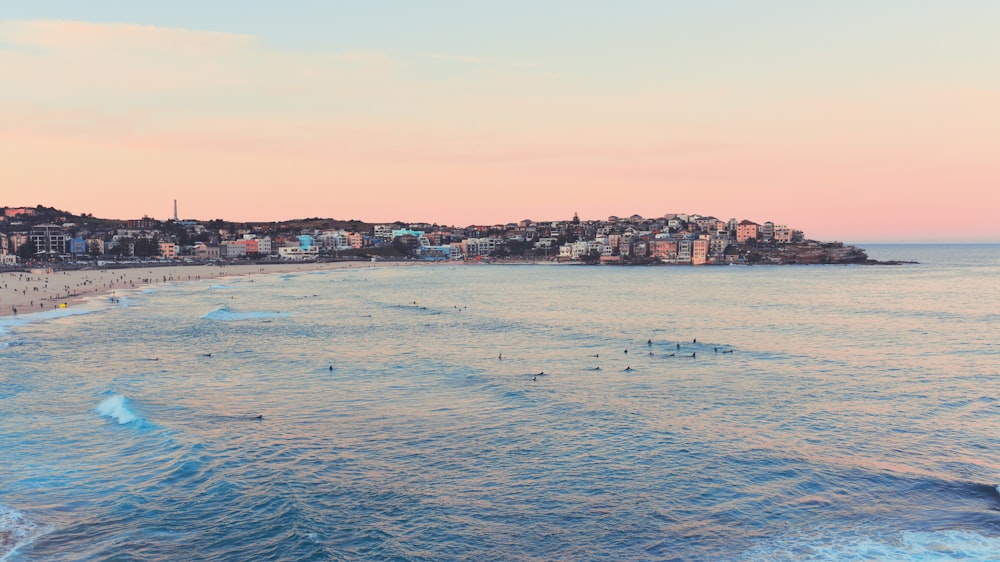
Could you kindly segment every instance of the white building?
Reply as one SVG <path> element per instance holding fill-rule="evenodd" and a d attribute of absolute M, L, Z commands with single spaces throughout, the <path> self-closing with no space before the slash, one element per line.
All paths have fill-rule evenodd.
<path fill-rule="evenodd" d="M 223 243 L 220 247 L 220 254 L 222 258 L 227 259 L 245 258 L 247 255 L 246 245 L 233 243 Z"/>
<path fill-rule="evenodd" d="M 318 258 L 318 248 L 314 246 L 308 248 L 304 248 L 300 246 L 291 246 L 289 247 L 282 247 L 278 249 L 278 253 L 281 259 L 292 261 L 310 261 Z"/>

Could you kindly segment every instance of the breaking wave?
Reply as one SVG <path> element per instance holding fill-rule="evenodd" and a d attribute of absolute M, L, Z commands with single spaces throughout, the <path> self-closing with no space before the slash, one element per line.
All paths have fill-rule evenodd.
<path fill-rule="evenodd" d="M 289 313 L 271 311 L 236 312 L 231 310 L 226 306 L 224 306 L 200 316 L 201 319 L 225 322 L 260 319 L 280 317 L 286 317 Z"/>
<path fill-rule="evenodd" d="M 97 413 L 104 417 L 112 418 L 122 425 L 131 423 L 142 419 L 130 409 L 126 398 L 121 395 L 112 395 L 102 401 L 96 408 Z"/>
<path fill-rule="evenodd" d="M 28 518 L 22 513 L 10 507 L 0 504 L 0 562 L 5 561 L 19 549 L 33 542 L 43 533 L 38 524 Z"/>
<path fill-rule="evenodd" d="M 892 537 L 871 537 L 859 534 L 836 537 L 796 536 L 771 541 L 743 555 L 742 559 L 753 560 L 763 559 L 780 561 L 785 560 L 839 561 L 844 560 L 905 560 L 919 562 L 925 561 L 930 562 L 960 559 L 979 560 L 995 560 L 1000 548 L 1000 537 L 983 535 L 970 530 L 946 530 L 929 532 L 906 531 Z"/>

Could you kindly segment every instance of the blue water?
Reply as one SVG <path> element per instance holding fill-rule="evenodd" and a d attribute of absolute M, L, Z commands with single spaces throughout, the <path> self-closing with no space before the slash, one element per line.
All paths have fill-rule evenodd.
<path fill-rule="evenodd" d="M 970 246 L 866 246 L 873 258 L 921 261 L 899 266 L 680 267 L 452 266 L 350 270 L 177 283 L 128 295 L 119 306 L 97 298 L 86 307 L 0 320 L 0 560 L 999 560 L 1000 550 L 1000 245 Z"/>

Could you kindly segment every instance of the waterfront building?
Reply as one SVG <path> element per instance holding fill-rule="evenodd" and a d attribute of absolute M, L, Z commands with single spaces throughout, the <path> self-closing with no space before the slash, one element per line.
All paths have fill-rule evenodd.
<path fill-rule="evenodd" d="M 775 225 L 773 237 L 776 242 L 783 243 L 792 243 L 792 230 L 786 225 Z"/>
<path fill-rule="evenodd" d="M 657 239 L 648 242 L 649 257 L 663 261 L 677 260 L 678 244 L 676 240 L 668 239 Z"/>
<path fill-rule="evenodd" d="M 86 241 L 87 248 L 87 252 L 92 255 L 96 255 L 98 256 L 105 255 L 105 240 L 102 238 L 88 238 Z"/>
<path fill-rule="evenodd" d="M 391 242 L 393 238 L 392 232 L 395 226 L 391 224 L 380 224 L 373 227 L 373 234 L 376 240 L 380 242 L 387 243 Z"/>
<path fill-rule="evenodd" d="M 286 246 L 278 249 L 279 257 L 284 260 L 295 261 L 312 261 L 318 258 L 319 248 L 314 246 L 307 248 L 300 246 Z"/>
<path fill-rule="evenodd" d="M 221 243 L 220 252 L 221 256 L 226 259 L 234 259 L 245 258 L 247 255 L 247 247 L 244 240 L 232 241 Z"/>
<path fill-rule="evenodd" d="M 177 244 L 170 242 L 159 242 L 159 252 L 160 256 L 164 259 L 175 259 L 177 256 Z"/>
<path fill-rule="evenodd" d="M 491 255 L 496 249 L 505 244 L 505 239 L 499 237 L 492 236 L 484 238 L 468 238 L 465 242 L 468 257 L 486 256 Z"/>
<path fill-rule="evenodd" d="M 693 240 L 688 238 L 684 238 L 677 241 L 677 256 L 676 258 L 678 262 L 691 262 L 693 251 Z"/>
<path fill-rule="evenodd" d="M 691 262 L 695 265 L 701 265 L 707 263 L 708 259 L 710 244 L 710 239 L 707 237 L 701 237 L 698 239 L 691 241 Z"/>
<path fill-rule="evenodd" d="M 760 238 L 764 241 L 771 241 L 775 239 L 775 225 L 772 221 L 767 221 L 760 227 Z"/>
<path fill-rule="evenodd" d="M 748 220 L 743 220 L 736 225 L 736 240 L 738 244 L 742 244 L 749 240 L 754 240 L 758 239 L 760 225 Z"/>
<path fill-rule="evenodd" d="M 218 246 L 209 246 L 202 242 L 199 242 L 194 246 L 193 251 L 195 258 L 201 260 L 206 261 L 219 260 L 221 256 L 221 248 Z"/>
<path fill-rule="evenodd" d="M 83 255 L 87 253 L 87 243 L 82 237 L 78 236 L 71 239 L 68 245 L 69 249 L 69 253 L 73 256 Z"/>
<path fill-rule="evenodd" d="M 34 243 L 35 255 L 41 257 L 56 257 L 66 253 L 67 249 L 67 237 L 60 226 L 52 224 L 44 224 L 31 227 L 29 232 L 30 240 Z"/>

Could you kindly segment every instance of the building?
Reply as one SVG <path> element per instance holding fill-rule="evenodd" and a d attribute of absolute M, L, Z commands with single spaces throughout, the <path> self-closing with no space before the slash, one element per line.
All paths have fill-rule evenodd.
<path fill-rule="evenodd" d="M 464 241 L 466 249 L 466 253 L 469 257 L 488 256 L 492 254 L 496 249 L 505 244 L 505 239 L 493 236 L 485 238 L 470 238 Z"/>
<path fill-rule="evenodd" d="M 20 215 L 24 215 L 29 216 L 34 215 L 36 210 L 33 208 L 18 207 L 20 208 L 4 208 L 4 217 L 11 218 L 16 217 Z"/>
<path fill-rule="evenodd" d="M 127 222 L 127 228 L 130 230 L 138 230 L 142 231 L 149 230 L 154 230 L 159 228 L 159 221 L 158 221 L 147 216 L 145 216 L 140 219 L 129 219 Z"/>
<path fill-rule="evenodd" d="M 703 237 L 691 241 L 691 263 L 695 265 L 700 265 L 708 263 L 708 258 L 710 246 L 710 239 L 707 237 Z"/>
<path fill-rule="evenodd" d="M 69 253 L 74 256 L 87 254 L 87 249 L 88 249 L 86 240 L 79 236 L 77 236 L 69 241 Z"/>
<path fill-rule="evenodd" d="M 31 227 L 29 234 L 30 240 L 34 245 L 35 255 L 39 257 L 55 257 L 67 253 L 67 238 L 60 226 L 51 224 L 44 224 Z"/>
<path fill-rule="evenodd" d="M 736 225 L 736 241 L 738 244 L 742 244 L 749 240 L 757 240 L 760 228 L 758 224 L 748 220 L 743 220 Z"/>
<path fill-rule="evenodd" d="M 170 242 L 159 242 L 159 252 L 161 257 L 165 259 L 175 259 L 177 256 L 177 244 Z"/>
<path fill-rule="evenodd" d="M 247 242 L 244 240 L 227 242 L 220 245 L 220 253 L 223 258 L 228 259 L 234 259 L 245 258 L 247 255 L 247 245 L 240 242 Z"/>
<path fill-rule="evenodd" d="M 221 250 L 219 246 L 209 246 L 200 242 L 193 247 L 195 259 L 206 261 L 219 260 L 221 255 Z"/>
<path fill-rule="evenodd" d="M 773 237 L 775 242 L 782 243 L 792 243 L 792 230 L 786 225 L 774 225 Z"/>
<path fill-rule="evenodd" d="M 281 259 L 291 261 L 312 261 L 317 259 L 319 250 L 316 246 L 305 247 L 299 246 L 286 246 L 278 249 L 278 254 Z"/>

